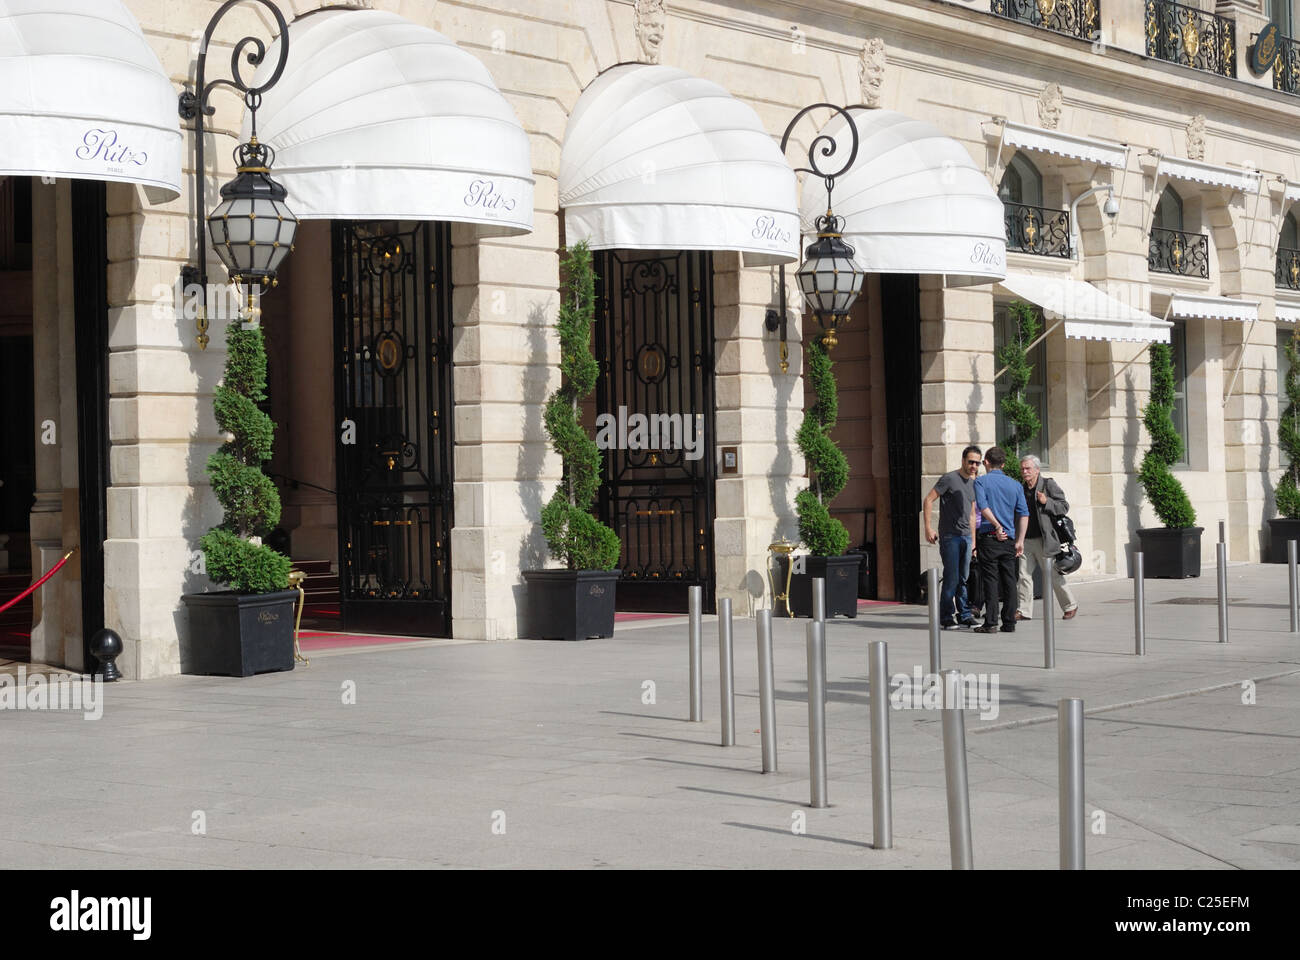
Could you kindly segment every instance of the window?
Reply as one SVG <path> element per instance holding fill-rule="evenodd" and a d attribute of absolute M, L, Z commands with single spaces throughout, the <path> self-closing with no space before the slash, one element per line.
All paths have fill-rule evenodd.
<path fill-rule="evenodd" d="M 1046 384 L 1046 338 L 1029 350 L 1028 357 L 1032 370 L 1029 383 L 1026 388 L 1026 400 L 1038 413 L 1040 428 L 1038 434 L 1024 452 L 1038 456 L 1044 465 L 1048 465 L 1048 453 L 1050 445 Z M 995 370 L 1002 366 L 996 360 L 997 352 L 1019 334 L 1006 303 L 995 305 Z M 995 384 L 996 418 L 996 443 L 1001 444 L 1009 432 L 1001 410 L 1001 402 L 1010 392 L 1005 373 Z M 1040 333 L 1047 328 L 1039 311 Z"/>
<path fill-rule="evenodd" d="M 1175 429 L 1183 440 L 1183 455 L 1178 464 L 1184 466 L 1190 466 L 1188 418 L 1187 413 L 1187 373 L 1186 327 L 1184 322 L 1175 320 L 1172 327 L 1170 344 L 1174 371 L 1174 402 L 1172 417 Z"/>
<path fill-rule="evenodd" d="M 1039 207 L 1043 207 L 1043 183 L 1041 175 L 1033 163 L 1021 152 L 1017 152 L 1008 163 L 999 191 L 1000 198 L 1005 202 Z"/>
<path fill-rule="evenodd" d="M 1300 249 L 1300 232 L 1293 212 L 1288 212 L 1283 222 L 1279 245 L 1284 248 L 1291 250 Z"/>
<path fill-rule="evenodd" d="M 1157 205 L 1153 222 L 1153 226 L 1160 229 L 1182 232 L 1184 228 L 1183 203 L 1181 198 L 1171 186 L 1166 186 Z"/>
<path fill-rule="evenodd" d="M 1292 0 L 1268 0 L 1267 7 L 1270 19 L 1277 23 L 1281 35 L 1285 37 L 1294 37 L 1293 29 Z"/>

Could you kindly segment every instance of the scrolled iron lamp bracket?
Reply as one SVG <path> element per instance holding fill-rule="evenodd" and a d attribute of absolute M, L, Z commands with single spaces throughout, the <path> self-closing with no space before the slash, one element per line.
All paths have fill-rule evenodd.
<path fill-rule="evenodd" d="M 794 167 L 794 173 L 807 173 L 823 180 L 827 191 L 827 212 L 817 218 L 816 225 L 819 233 L 830 231 L 841 233 L 844 225 L 843 219 L 832 213 L 832 196 L 836 180 L 850 169 L 856 160 L 859 147 L 859 135 L 848 108 L 824 102 L 809 105 L 798 111 L 788 125 L 781 139 L 781 149 L 784 156 L 795 127 L 807 114 L 819 109 L 828 109 L 845 118 L 851 137 L 851 146 L 847 157 L 842 165 L 832 170 L 824 169 L 820 161 L 833 157 L 838 152 L 839 146 L 834 137 L 820 132 L 808 146 L 808 166 Z M 785 264 L 779 266 L 780 310 L 768 309 L 765 318 L 765 327 L 772 332 L 780 331 L 780 367 L 783 374 L 789 370 L 787 335 L 788 309 Z"/>
<path fill-rule="evenodd" d="M 194 207 L 196 215 L 196 263 L 182 267 L 181 277 L 183 288 L 187 290 L 197 283 L 202 297 L 196 322 L 200 349 L 205 349 L 209 342 L 207 249 L 205 224 L 207 212 L 206 201 L 205 152 L 206 118 L 215 114 L 215 107 L 209 102 L 212 93 L 217 87 L 226 86 L 241 93 L 252 118 L 252 143 L 256 145 L 256 112 L 261 106 L 262 94 L 276 84 L 284 73 L 289 51 L 288 23 L 280 10 L 271 0 L 227 0 L 213 15 L 204 33 L 198 53 L 194 89 L 187 88 L 179 95 L 178 112 L 183 120 L 192 121 L 195 138 Z M 266 59 L 267 44 L 256 36 L 245 36 L 234 46 L 231 57 L 231 77 L 207 81 L 207 55 L 212 38 L 220 22 L 231 9 L 243 3 L 257 4 L 268 10 L 275 20 L 280 44 L 276 68 L 268 80 L 259 86 L 252 86 L 243 78 L 243 63 L 258 69 Z"/>

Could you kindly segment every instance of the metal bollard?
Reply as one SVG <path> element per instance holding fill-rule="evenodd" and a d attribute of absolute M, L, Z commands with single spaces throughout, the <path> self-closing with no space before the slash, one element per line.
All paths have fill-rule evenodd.
<path fill-rule="evenodd" d="M 1220 520 L 1218 524 L 1219 531 L 1218 542 L 1221 543 L 1225 543 L 1225 521 Z"/>
<path fill-rule="evenodd" d="M 1144 557 L 1142 552 L 1138 551 L 1133 554 L 1134 562 L 1134 614 L 1135 656 L 1145 656 L 1145 614 L 1144 583 Z"/>
<path fill-rule="evenodd" d="M 873 849 L 892 849 L 892 798 L 889 717 L 890 711 L 888 684 L 887 645 L 885 641 L 872 641 L 868 643 L 869 659 L 869 692 L 871 716 Z"/>
<path fill-rule="evenodd" d="M 775 725 L 774 674 L 772 639 L 772 610 L 759 610 L 756 617 L 760 710 L 760 726 L 762 757 L 762 773 L 777 773 L 777 746 Z"/>
<path fill-rule="evenodd" d="M 688 589 L 689 611 L 689 672 L 690 722 L 703 722 L 702 695 L 702 626 L 703 604 L 702 586 L 694 585 Z"/>
<path fill-rule="evenodd" d="M 1288 564 L 1290 608 L 1290 632 L 1294 634 L 1300 632 L 1300 578 L 1297 567 L 1297 542 L 1293 540 L 1288 540 Z"/>
<path fill-rule="evenodd" d="M 824 623 L 826 619 L 826 607 L 825 580 L 821 578 L 812 578 L 812 619 Z"/>
<path fill-rule="evenodd" d="M 809 730 L 810 792 L 810 806 L 814 808 L 827 808 L 827 765 L 825 711 L 825 664 L 824 625 L 814 620 L 808 624 L 806 630 Z"/>
<path fill-rule="evenodd" d="M 942 730 L 944 753 L 951 857 L 952 869 L 973 869 L 969 797 L 963 712 L 960 704 L 956 703 L 956 692 L 961 683 L 959 670 L 945 671 L 942 678 L 943 689 Z"/>
<path fill-rule="evenodd" d="M 1055 563 L 1049 559 L 1042 564 L 1043 576 L 1043 601 L 1042 606 L 1043 622 L 1044 668 L 1052 670 L 1055 666 L 1055 653 L 1054 618 L 1055 614 L 1054 595 L 1054 589 Z"/>
<path fill-rule="evenodd" d="M 1226 545 L 1221 542 L 1216 545 L 1216 549 L 1218 570 L 1217 574 L 1218 588 L 1218 615 L 1219 643 L 1228 643 L 1228 622 L 1226 556 Z"/>
<path fill-rule="evenodd" d="M 732 619 L 732 602 L 730 598 L 719 599 L 718 619 L 721 714 L 721 745 L 726 747 L 735 745 L 735 718 Z"/>
<path fill-rule="evenodd" d="M 1058 766 L 1060 870 L 1085 870 L 1084 734 L 1084 704 L 1082 699 L 1070 698 L 1058 701 Z"/>
<path fill-rule="evenodd" d="M 929 621 L 929 673 L 936 675 L 941 671 L 940 620 L 939 600 L 940 596 L 940 568 L 932 567 L 927 570 L 927 586 Z"/>

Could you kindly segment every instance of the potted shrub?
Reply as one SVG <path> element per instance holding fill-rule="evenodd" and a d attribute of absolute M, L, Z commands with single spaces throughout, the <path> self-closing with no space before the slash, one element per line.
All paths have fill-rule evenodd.
<path fill-rule="evenodd" d="M 1144 574 L 1150 578 L 1177 578 L 1198 577 L 1200 572 L 1200 540 L 1202 528 L 1195 526 L 1196 515 L 1184 488 L 1169 468 L 1182 457 L 1183 442 L 1173 424 L 1174 378 L 1171 349 L 1167 344 L 1153 343 L 1150 348 L 1151 385 L 1149 399 L 1143 413 L 1151 444 L 1139 467 L 1138 480 L 1163 526 L 1159 528 L 1144 528 L 1137 531 L 1144 558 Z"/>
<path fill-rule="evenodd" d="M 1287 542 L 1292 539 L 1300 540 L 1300 351 L 1297 344 L 1297 333 L 1293 335 L 1285 348 L 1289 366 L 1285 382 L 1287 405 L 1281 415 L 1279 425 L 1279 441 L 1287 461 L 1287 467 L 1275 491 L 1275 505 L 1279 516 L 1269 520 L 1270 548 L 1270 562 L 1287 563 Z"/>
<path fill-rule="evenodd" d="M 830 514 L 828 505 L 847 483 L 849 464 L 830 434 L 838 418 L 837 388 L 824 335 L 807 341 L 808 376 L 816 399 L 806 413 L 795 438 L 809 468 L 810 486 L 796 494 L 795 504 L 800 538 L 809 555 L 794 558 L 795 570 L 790 579 L 789 607 L 793 616 L 812 616 L 812 579 L 821 578 L 825 581 L 826 617 L 858 615 L 858 568 L 862 554 L 846 553 L 850 536 L 844 525 Z"/>
<path fill-rule="evenodd" d="M 223 379 L 215 393 L 216 424 L 231 438 L 209 458 L 207 467 L 214 493 L 225 510 L 223 523 L 200 539 L 209 578 L 230 590 L 183 596 L 189 615 L 189 634 L 181 649 L 182 670 L 186 673 L 243 676 L 269 671 L 294 669 L 294 606 L 299 594 L 287 588 L 291 561 L 260 541 L 279 522 L 281 507 L 277 489 L 261 467 L 271 458 L 275 424 L 257 405 L 265 399 L 267 368 L 264 338 L 260 325 L 232 321 L 227 328 L 227 357 Z"/>
<path fill-rule="evenodd" d="M 537 638 L 575 640 L 614 635 L 616 585 L 621 572 L 616 568 L 622 547 L 616 534 L 590 512 L 600 483 L 601 452 L 579 422 L 579 403 L 594 390 L 599 369 L 590 347 L 595 311 L 594 273 L 590 251 L 585 241 L 569 249 L 562 265 L 564 285 L 558 319 L 563 382 L 545 404 L 544 423 L 553 448 L 562 460 L 562 480 L 542 512 L 541 525 L 552 556 L 565 564 L 564 568 L 523 571 L 528 593 L 531 634 Z"/>
<path fill-rule="evenodd" d="M 1027 347 L 1038 336 L 1039 326 L 1037 314 L 1031 305 L 1017 300 L 1009 304 L 1009 312 L 1016 322 L 1016 337 L 998 351 L 997 361 L 1005 367 L 1009 391 L 999 403 L 1004 422 L 1010 432 L 1001 445 L 1009 456 L 1002 472 L 1020 481 L 1020 460 L 1031 452 L 1027 446 L 1037 435 L 1041 426 L 1036 409 L 1024 398 L 1034 367 L 1029 363 Z"/>

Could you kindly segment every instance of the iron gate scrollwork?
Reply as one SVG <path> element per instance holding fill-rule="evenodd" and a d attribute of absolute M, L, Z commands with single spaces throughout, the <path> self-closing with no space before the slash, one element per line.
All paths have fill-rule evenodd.
<path fill-rule="evenodd" d="M 689 585 L 703 585 L 706 606 L 714 601 L 714 355 L 712 255 L 701 251 L 655 254 L 632 251 L 596 252 L 597 290 L 596 356 L 600 366 L 596 412 L 607 416 L 605 431 L 596 430 L 603 449 L 604 475 L 599 500 L 600 518 L 615 529 L 622 543 L 618 605 L 622 609 L 686 611 Z"/>
<path fill-rule="evenodd" d="M 450 227 L 443 223 L 334 223 L 336 402 L 342 441 L 338 449 L 338 491 L 340 588 L 344 628 L 450 636 L 452 479 Z"/>

